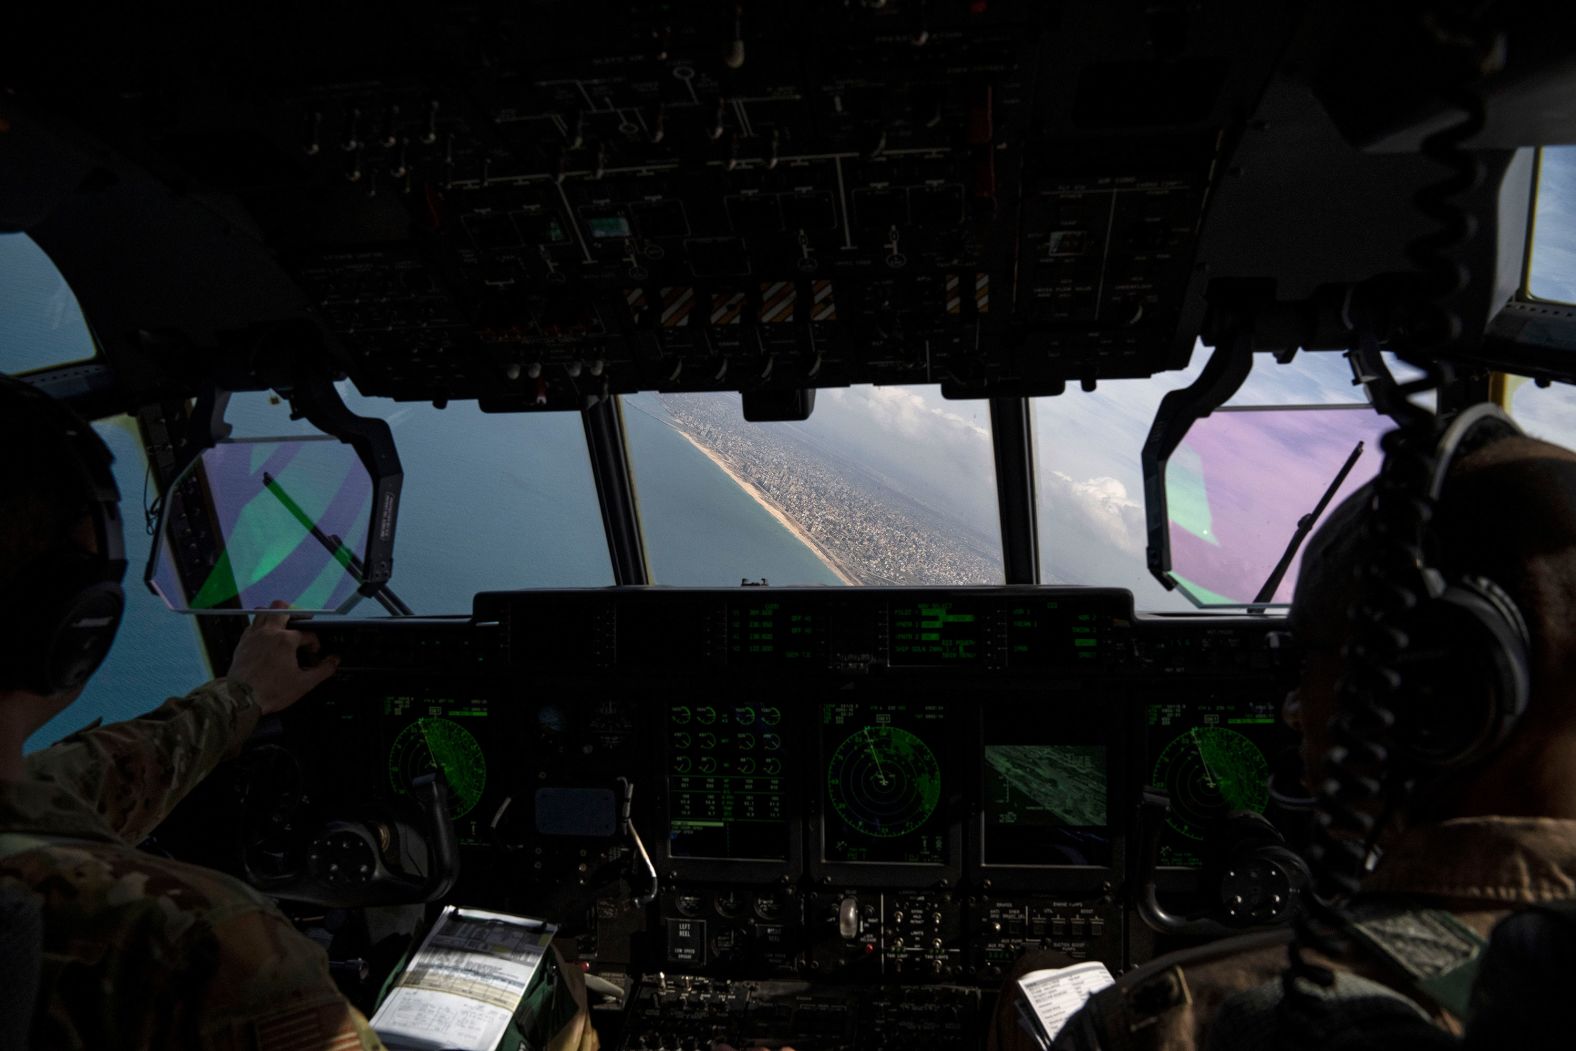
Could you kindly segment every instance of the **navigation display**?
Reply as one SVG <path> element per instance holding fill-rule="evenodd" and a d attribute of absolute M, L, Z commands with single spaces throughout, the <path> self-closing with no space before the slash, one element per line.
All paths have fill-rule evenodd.
<path fill-rule="evenodd" d="M 481 805 L 488 786 L 488 765 L 481 741 L 489 715 L 488 698 L 465 695 L 439 696 L 404 694 L 383 697 L 385 776 L 393 795 L 409 799 L 412 780 L 435 770 L 441 771 L 448 787 L 451 813 L 460 842 L 479 842 L 482 826 L 490 816 Z"/>
<path fill-rule="evenodd" d="M 1164 866 L 1199 867 L 1202 863 L 1201 849 L 1216 824 L 1232 812 L 1244 809 L 1262 813 L 1269 801 L 1270 762 L 1268 758 L 1290 734 L 1279 721 L 1276 702 L 1245 700 L 1159 704 L 1146 706 L 1146 754 L 1150 763 L 1147 784 L 1168 793 L 1170 808 L 1161 839 L 1159 863 Z"/>
<path fill-rule="evenodd" d="M 986 622 L 973 603 L 937 600 L 891 605 L 889 618 L 890 660 L 893 666 L 968 666 L 982 661 Z"/>
<path fill-rule="evenodd" d="M 823 856 L 826 861 L 940 865 L 946 863 L 947 815 L 942 803 L 945 786 L 942 761 L 948 732 L 944 706 L 937 704 L 843 704 L 822 705 L 822 754 L 825 759 Z"/>
<path fill-rule="evenodd" d="M 1076 866 L 1108 866 L 1113 858 L 1109 825 L 1108 754 L 1099 717 L 1039 701 L 1035 705 L 996 703 L 985 712 L 982 775 L 983 863 L 987 865 Z"/>
<path fill-rule="evenodd" d="M 790 833 L 787 818 L 783 711 L 771 703 L 671 704 L 667 710 L 667 770 L 669 853 L 671 857 L 770 861 L 787 859 Z"/>

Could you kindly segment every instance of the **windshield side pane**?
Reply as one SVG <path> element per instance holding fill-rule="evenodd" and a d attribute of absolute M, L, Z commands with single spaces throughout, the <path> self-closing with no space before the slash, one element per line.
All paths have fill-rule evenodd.
<path fill-rule="evenodd" d="M 1546 147 L 1541 151 L 1527 279 L 1527 292 L 1535 298 L 1576 304 L 1576 147 Z"/>
<path fill-rule="evenodd" d="M 1197 607 L 1178 590 L 1166 590 L 1147 569 L 1147 535 L 1140 453 L 1161 399 L 1168 392 L 1188 385 L 1199 375 L 1212 351 L 1199 345 L 1187 369 L 1142 380 L 1106 382 L 1089 394 L 1072 388 L 1059 397 L 1032 399 L 1042 583 L 1123 587 L 1134 591 L 1136 609 L 1160 612 L 1196 612 Z M 1301 352 L 1284 366 L 1261 354 L 1243 387 L 1227 404 L 1234 407 L 1364 404 L 1364 394 L 1351 384 L 1351 369 L 1340 352 Z M 1387 429 L 1387 422 L 1356 409 L 1350 414 Z M 1288 573 L 1282 592 L 1288 593 L 1295 573 Z M 1173 516 L 1187 507 L 1172 507 Z"/>
<path fill-rule="evenodd" d="M 1510 404 L 1511 413 L 1523 429 L 1530 435 L 1562 446 L 1568 449 L 1576 449 L 1576 385 L 1556 384 L 1541 389 L 1533 381 L 1517 376 L 1508 376 L 1507 380 L 1511 391 Z"/>
<path fill-rule="evenodd" d="M 819 391 L 810 420 L 791 423 L 747 423 L 738 394 L 642 394 L 625 398 L 625 419 L 653 582 L 682 585 L 738 585 L 742 579 L 780 584 L 1000 584 L 1003 574 L 987 402 L 946 402 L 935 389 L 862 386 Z"/>
<path fill-rule="evenodd" d="M 0 344 L 0 372 L 12 374 L 89 359 L 95 356 L 95 347 L 72 290 L 44 251 L 27 234 L 0 234 Z"/>
<path fill-rule="evenodd" d="M 418 614 L 469 614 L 475 592 L 516 588 L 604 586 L 612 583 L 612 570 L 580 417 L 576 413 L 484 414 L 471 402 L 454 402 L 441 411 L 426 403 L 402 403 L 361 396 L 347 381 L 337 386 L 351 412 L 385 419 L 391 427 L 404 470 L 391 589 Z M 289 420 L 288 406 L 272 395 L 254 392 L 234 395 L 226 417 L 238 438 L 318 433 L 308 422 Z M 353 612 L 369 618 L 384 613 L 374 602 L 364 600 Z"/>

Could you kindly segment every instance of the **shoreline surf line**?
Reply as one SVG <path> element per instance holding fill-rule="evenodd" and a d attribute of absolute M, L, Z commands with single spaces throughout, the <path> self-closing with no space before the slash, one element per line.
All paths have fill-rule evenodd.
<path fill-rule="evenodd" d="M 720 454 L 700 442 L 681 428 L 670 423 L 671 427 L 726 474 L 799 541 L 803 544 L 845 585 L 858 586 L 860 581 L 802 527 L 795 519 L 768 497 L 756 486 L 745 478 Z"/>

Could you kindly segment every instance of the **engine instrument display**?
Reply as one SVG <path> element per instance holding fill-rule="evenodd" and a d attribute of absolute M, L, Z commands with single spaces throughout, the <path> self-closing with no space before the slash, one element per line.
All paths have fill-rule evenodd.
<path fill-rule="evenodd" d="M 944 781 L 942 759 L 946 737 L 946 715 L 942 704 L 823 704 L 822 709 L 822 748 L 826 763 L 824 856 L 827 861 L 911 864 L 944 864 L 947 817 L 942 806 Z"/>
<path fill-rule="evenodd" d="M 1199 850 L 1216 825 L 1234 811 L 1263 812 L 1269 801 L 1270 764 L 1267 757 L 1281 728 L 1273 702 L 1241 701 L 1184 705 L 1178 703 L 1149 705 L 1146 712 L 1148 754 L 1153 757 L 1148 784 L 1166 792 L 1171 801 L 1160 849 L 1160 865 L 1196 867 L 1201 863 Z"/>
<path fill-rule="evenodd" d="M 435 770 L 441 771 L 448 786 L 451 816 L 457 821 L 471 813 L 484 796 L 488 775 L 487 760 L 476 735 L 465 724 L 486 719 L 488 712 L 486 699 L 443 699 L 409 696 L 393 696 L 384 698 L 384 714 L 401 724 L 388 740 L 386 769 L 390 787 L 395 794 L 408 797 L 413 779 Z"/>
<path fill-rule="evenodd" d="M 788 858 L 789 837 L 786 808 L 786 764 L 784 715 L 781 707 L 773 703 L 670 704 L 667 709 L 667 770 L 669 854 L 673 857 L 771 861 Z"/>

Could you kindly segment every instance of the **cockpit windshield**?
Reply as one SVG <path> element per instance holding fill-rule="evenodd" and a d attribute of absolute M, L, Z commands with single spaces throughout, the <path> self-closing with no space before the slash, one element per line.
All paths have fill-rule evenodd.
<path fill-rule="evenodd" d="M 916 585 L 1001 583 L 1004 575 L 987 402 L 945 400 L 932 388 L 861 386 L 819 392 L 812 418 L 804 422 L 747 423 L 737 394 L 644 394 L 625 398 L 625 416 L 653 582 L 679 584 L 737 584 L 742 577 L 782 584 Z"/>
<path fill-rule="evenodd" d="M 1527 292 L 1534 298 L 1564 303 L 1576 303 L 1576 147 L 1551 147 L 1541 150 L 1533 226 L 1527 271 Z"/>

